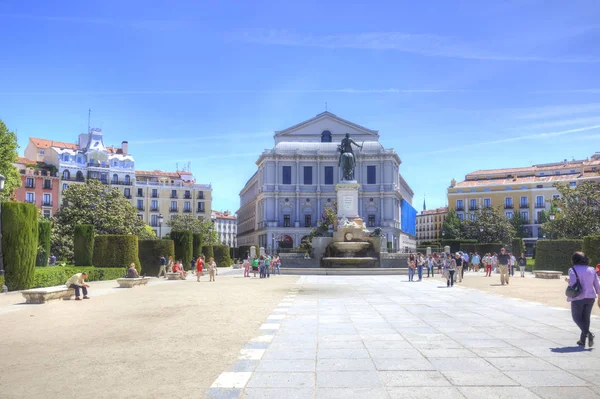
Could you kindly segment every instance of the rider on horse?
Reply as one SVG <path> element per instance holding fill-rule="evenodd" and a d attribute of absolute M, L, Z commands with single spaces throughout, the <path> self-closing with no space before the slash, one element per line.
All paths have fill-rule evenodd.
<path fill-rule="evenodd" d="M 338 166 L 343 168 L 344 176 L 344 180 L 350 180 L 354 179 L 354 170 L 356 162 L 355 157 L 353 151 L 352 144 L 353 144 L 362 149 L 363 147 L 355 142 L 351 139 L 349 133 L 346 133 L 345 138 L 343 138 L 341 143 L 338 147 L 338 151 L 340 151 L 340 155 L 339 159 Z"/>

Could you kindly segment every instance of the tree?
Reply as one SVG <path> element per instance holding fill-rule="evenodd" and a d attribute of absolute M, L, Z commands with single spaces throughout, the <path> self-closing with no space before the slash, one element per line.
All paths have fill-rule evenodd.
<path fill-rule="evenodd" d="M 525 225 L 525 221 L 521 216 L 520 212 L 515 212 L 513 215 L 512 219 L 510 219 L 510 222 L 515 232 L 515 237 L 521 238 L 525 238 L 527 236 L 524 225 Z"/>
<path fill-rule="evenodd" d="M 503 213 L 500 208 L 488 208 L 477 212 L 475 220 L 463 221 L 461 224 L 461 238 L 468 239 L 476 239 L 480 244 L 491 243 L 497 243 L 510 244 L 515 235 L 515 231 L 511 222 Z"/>
<path fill-rule="evenodd" d="M 198 219 L 190 215 L 178 215 L 167 222 L 167 224 L 174 231 L 180 232 L 183 231 L 190 231 L 194 234 L 200 234 L 200 243 L 207 245 L 219 243 L 217 234 L 212 221 L 204 218 Z"/>
<path fill-rule="evenodd" d="M 18 155 L 17 150 L 18 146 L 17 141 L 17 137 L 15 133 L 8 130 L 8 128 L 1 119 L 0 122 L 0 173 L 6 178 L 4 191 L 0 195 L 0 199 L 5 200 L 11 197 L 13 191 L 21 186 L 21 178 L 18 169 L 12 164 L 18 161 Z"/>
<path fill-rule="evenodd" d="M 72 184 L 63 194 L 63 199 L 69 206 L 62 205 L 54 218 L 54 226 L 52 238 L 53 253 L 60 259 L 73 259 L 73 235 L 75 226 L 81 224 L 93 224 L 96 234 L 140 234 L 145 228 L 145 223 L 136 215 L 136 210 L 118 189 L 107 186 L 96 180 L 92 179 L 86 184 Z"/>
<path fill-rule="evenodd" d="M 443 224 L 440 232 L 440 236 L 444 239 L 457 239 L 464 238 L 461 235 L 461 222 L 454 210 L 450 210 L 447 215 Z"/>
<path fill-rule="evenodd" d="M 567 183 L 557 183 L 554 185 L 560 194 L 560 197 L 552 200 L 552 204 L 551 213 L 555 216 L 554 220 L 547 221 L 542 225 L 543 229 L 551 234 L 554 238 L 575 239 L 581 239 L 585 236 L 591 235 L 600 234 L 600 183 L 592 182 L 589 181 L 571 188 Z"/>

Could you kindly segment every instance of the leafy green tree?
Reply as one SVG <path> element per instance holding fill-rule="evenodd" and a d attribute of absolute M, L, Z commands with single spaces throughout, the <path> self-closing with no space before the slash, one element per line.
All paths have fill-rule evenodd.
<path fill-rule="evenodd" d="M 86 184 L 72 184 L 63 194 L 63 200 L 69 204 L 66 206 L 62 205 L 54 218 L 54 227 L 52 237 L 52 243 L 53 253 L 60 259 L 65 258 L 69 260 L 73 258 L 73 236 L 75 225 L 90 224 L 94 226 L 96 234 L 139 234 L 145 232 L 145 223 L 136 215 L 136 210 L 117 188 L 110 187 L 92 179 Z"/>
<path fill-rule="evenodd" d="M 600 183 L 592 182 L 588 181 L 575 187 L 571 187 L 565 183 L 557 183 L 554 185 L 560 194 L 560 197 L 553 199 L 551 211 L 555 218 L 554 220 L 547 220 L 542 226 L 544 230 L 550 233 L 553 238 L 576 239 L 581 239 L 585 236 L 591 235 L 600 234 Z"/>
<path fill-rule="evenodd" d="M 514 212 L 512 219 L 510 219 L 510 222 L 515 232 L 515 237 L 521 238 L 525 238 L 527 235 L 525 229 L 525 221 L 521 216 L 520 212 Z"/>
<path fill-rule="evenodd" d="M 505 216 L 500 208 L 488 208 L 483 210 L 479 210 L 476 214 L 476 219 L 463 221 L 461 224 L 461 239 L 476 239 L 480 244 L 493 243 L 497 243 L 510 244 L 515 235 L 515 230 L 510 220 Z"/>
<path fill-rule="evenodd" d="M 17 141 L 17 137 L 15 133 L 8 130 L 8 128 L 2 120 L 0 120 L 0 173 L 6 178 L 4 191 L 0 194 L 0 198 L 3 200 L 10 198 L 15 189 L 19 188 L 21 185 L 21 178 L 18 169 L 12 164 L 18 161 L 18 155 L 17 150 L 18 146 Z"/>
<path fill-rule="evenodd" d="M 443 239 L 457 239 L 464 238 L 461 235 L 461 222 L 454 210 L 450 210 L 447 215 L 443 225 L 440 232 L 440 237 L 443 237 Z"/>
<path fill-rule="evenodd" d="M 167 222 L 167 224 L 174 231 L 180 232 L 183 231 L 190 231 L 194 234 L 200 234 L 200 241 L 205 245 L 218 244 L 218 236 L 216 230 L 214 229 L 213 222 L 204 218 L 198 219 L 190 215 L 178 215 Z"/>

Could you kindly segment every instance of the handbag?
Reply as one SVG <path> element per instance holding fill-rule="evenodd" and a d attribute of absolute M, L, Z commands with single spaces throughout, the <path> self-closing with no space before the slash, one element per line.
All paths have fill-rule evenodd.
<path fill-rule="evenodd" d="M 576 271 L 574 267 L 571 268 L 574 272 L 576 276 L 576 282 L 572 286 L 570 285 L 566 288 L 565 295 L 570 298 L 574 298 L 582 294 L 583 288 L 580 282 Z"/>

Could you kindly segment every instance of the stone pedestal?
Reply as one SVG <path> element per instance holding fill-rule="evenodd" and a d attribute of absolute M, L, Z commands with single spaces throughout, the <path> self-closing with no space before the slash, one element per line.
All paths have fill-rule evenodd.
<path fill-rule="evenodd" d="M 264 247 L 260 247 L 260 256 L 264 256 L 263 257 L 266 255 L 265 249 Z"/>
<path fill-rule="evenodd" d="M 450 254 L 450 246 L 445 246 L 444 249 L 444 253 L 449 254 Z"/>
<path fill-rule="evenodd" d="M 426 247 L 426 255 L 428 256 L 432 254 L 432 250 L 431 247 Z"/>
<path fill-rule="evenodd" d="M 256 246 L 251 246 L 250 249 L 250 258 L 253 259 L 256 257 Z"/>
<path fill-rule="evenodd" d="M 358 191 L 361 185 L 354 181 L 344 181 L 334 186 L 337 193 L 337 205 L 338 211 L 337 215 L 338 219 L 345 218 L 351 220 L 359 217 L 358 200 Z"/>

